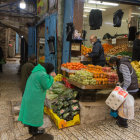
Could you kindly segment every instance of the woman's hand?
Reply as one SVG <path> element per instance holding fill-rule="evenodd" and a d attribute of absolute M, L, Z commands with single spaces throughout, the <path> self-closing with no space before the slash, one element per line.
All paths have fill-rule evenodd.
<path fill-rule="evenodd" d="M 57 76 L 56 75 L 55 71 L 54 73 L 53 71 L 50 75 L 53 77 Z"/>

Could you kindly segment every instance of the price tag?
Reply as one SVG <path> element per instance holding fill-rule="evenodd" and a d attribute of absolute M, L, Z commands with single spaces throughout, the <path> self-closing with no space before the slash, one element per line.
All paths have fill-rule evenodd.
<path fill-rule="evenodd" d="M 112 44 L 116 44 L 116 39 L 112 39 Z"/>
<path fill-rule="evenodd" d="M 76 51 L 80 51 L 80 44 L 72 44 L 71 49 L 71 50 Z"/>

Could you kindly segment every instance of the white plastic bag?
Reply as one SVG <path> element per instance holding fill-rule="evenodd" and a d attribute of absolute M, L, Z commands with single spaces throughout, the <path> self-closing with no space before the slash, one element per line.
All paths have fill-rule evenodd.
<path fill-rule="evenodd" d="M 118 110 L 118 115 L 123 118 L 128 119 L 134 119 L 134 100 L 133 96 L 129 94 L 126 99 L 125 101 Z"/>
<path fill-rule="evenodd" d="M 120 87 L 118 85 L 111 93 L 105 102 L 106 102 L 106 103 L 111 109 L 116 110 L 120 107 L 125 100 L 128 94 L 129 93 Z"/>

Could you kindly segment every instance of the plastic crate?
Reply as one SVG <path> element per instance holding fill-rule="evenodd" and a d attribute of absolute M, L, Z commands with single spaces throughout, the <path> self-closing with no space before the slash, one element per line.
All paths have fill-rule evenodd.
<path fill-rule="evenodd" d="M 44 112 L 51 117 L 51 118 L 54 122 L 58 128 L 59 129 L 61 129 L 72 126 L 79 124 L 80 124 L 80 118 L 79 114 L 75 116 L 74 116 L 73 120 L 69 121 L 64 121 L 66 120 L 61 119 L 57 116 L 58 115 L 54 113 L 53 110 L 52 110 L 45 106 L 44 108 Z"/>

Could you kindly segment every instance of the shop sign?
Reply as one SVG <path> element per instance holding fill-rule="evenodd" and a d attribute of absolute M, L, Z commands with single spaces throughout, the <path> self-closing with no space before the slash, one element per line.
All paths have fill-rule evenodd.
<path fill-rule="evenodd" d="M 39 43 L 41 44 L 45 44 L 45 38 L 40 38 Z"/>
<path fill-rule="evenodd" d="M 48 0 L 37 0 L 37 14 L 38 16 L 42 16 L 48 12 L 48 7 L 49 5 Z"/>
<path fill-rule="evenodd" d="M 80 44 L 72 44 L 71 46 L 71 50 L 74 51 L 80 51 Z"/>
<path fill-rule="evenodd" d="M 116 38 L 114 39 L 112 39 L 112 44 L 116 44 Z"/>

